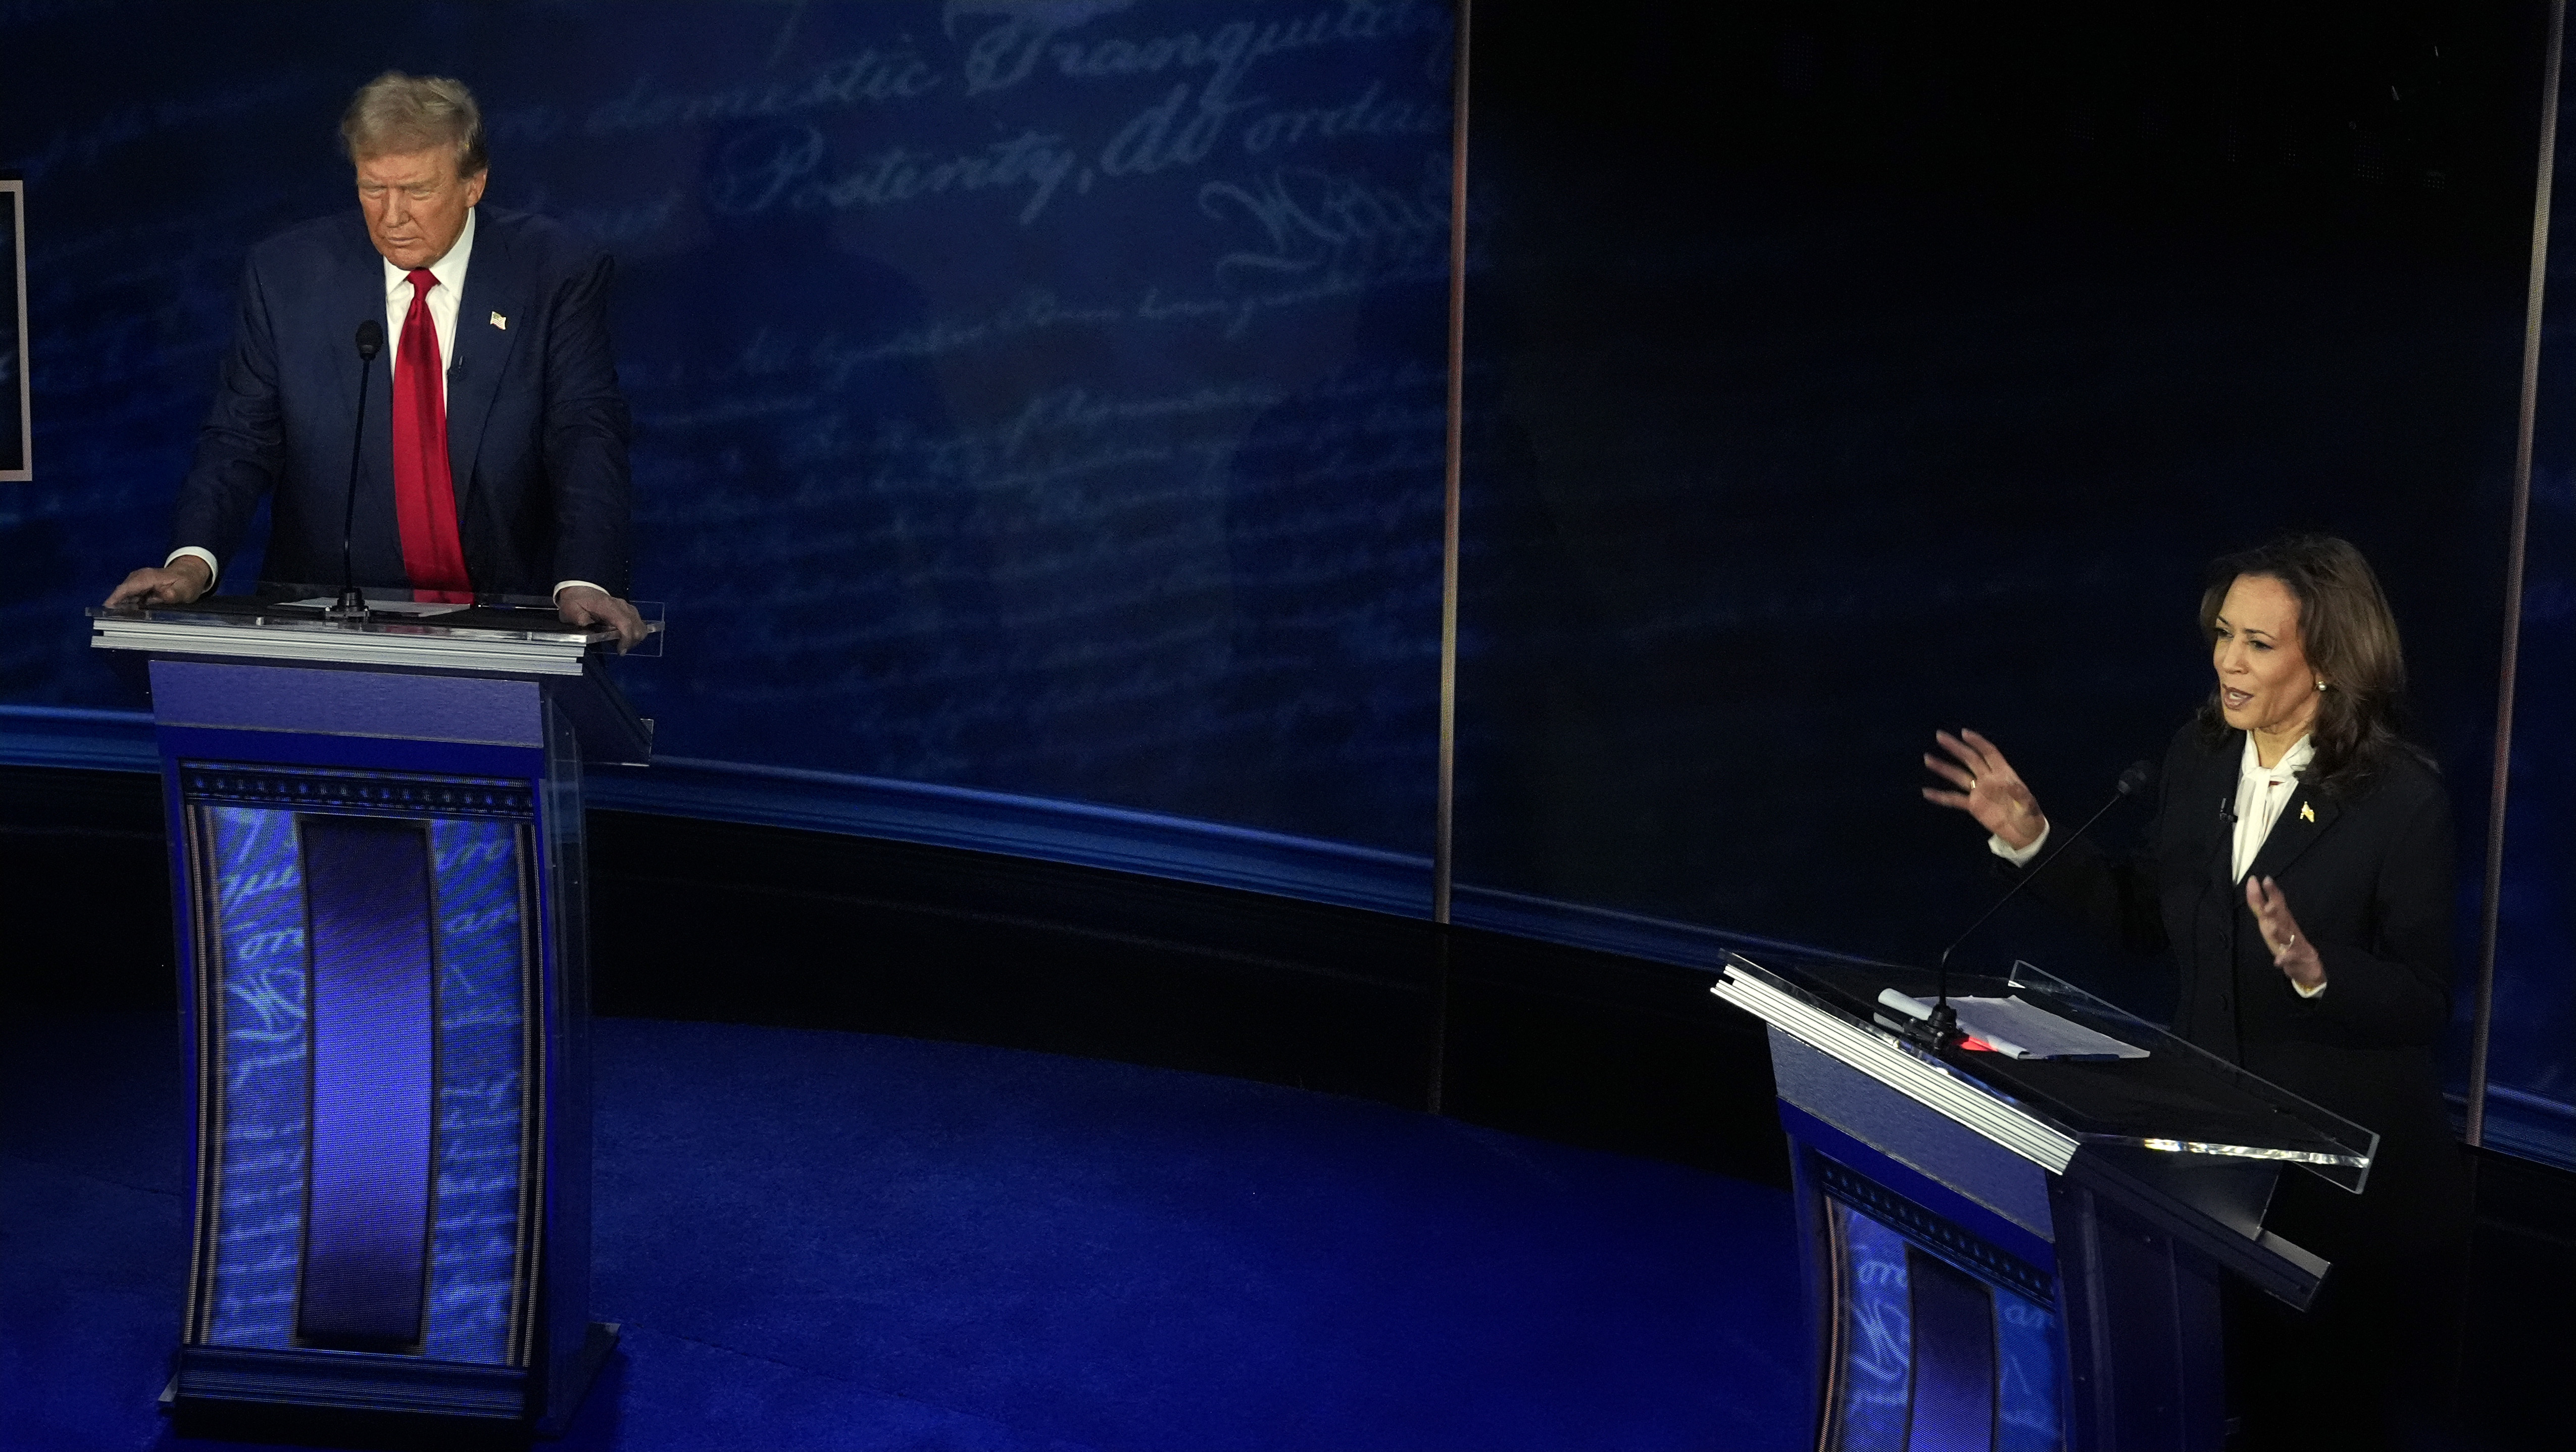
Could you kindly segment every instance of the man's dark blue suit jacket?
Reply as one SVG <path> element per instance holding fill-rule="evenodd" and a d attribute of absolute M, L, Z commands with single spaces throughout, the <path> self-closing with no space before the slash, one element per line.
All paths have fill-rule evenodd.
<path fill-rule="evenodd" d="M 612 260 L 568 229 L 542 218 L 482 206 L 450 353 L 447 396 L 449 452 L 465 562 L 477 592 L 546 595 L 561 580 L 586 580 L 623 597 L 629 590 L 630 413 L 618 389 L 605 312 Z M 342 526 L 360 387 L 359 324 L 386 317 L 383 265 L 355 208 L 275 235 L 252 250 L 241 287 L 236 334 L 177 505 L 172 546 L 199 546 L 229 560 L 265 492 L 275 491 L 263 578 L 336 588 L 341 576 Z M 358 584 L 405 587 L 390 460 L 392 339 L 370 367 L 351 552 Z"/>

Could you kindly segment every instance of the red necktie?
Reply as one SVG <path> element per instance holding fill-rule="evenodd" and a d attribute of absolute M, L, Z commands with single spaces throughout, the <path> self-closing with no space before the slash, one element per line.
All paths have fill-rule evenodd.
<path fill-rule="evenodd" d="M 407 274 L 415 292 L 405 320 L 395 366 L 392 432 L 393 469 L 398 523 L 406 574 L 415 591 L 454 592 L 461 603 L 473 589 L 462 558 L 448 448 L 440 349 L 427 297 L 437 278 L 426 267 Z"/>

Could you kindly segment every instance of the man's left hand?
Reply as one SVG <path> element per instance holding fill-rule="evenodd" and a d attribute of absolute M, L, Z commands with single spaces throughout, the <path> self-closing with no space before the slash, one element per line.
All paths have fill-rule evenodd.
<path fill-rule="evenodd" d="M 615 629 L 621 654 L 645 639 L 648 633 L 640 614 L 629 603 L 591 586 L 571 586 L 555 596 L 559 617 L 567 623 L 579 626 Z"/>

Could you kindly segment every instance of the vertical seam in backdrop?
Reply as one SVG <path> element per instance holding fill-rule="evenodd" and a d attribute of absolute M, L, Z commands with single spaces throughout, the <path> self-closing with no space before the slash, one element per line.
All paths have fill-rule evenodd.
<path fill-rule="evenodd" d="M 2566 0 L 2552 0 L 2544 75 L 2516 453 L 2513 480 L 2495 742 L 2492 765 L 2483 904 L 2464 1135 L 2467 1144 L 2482 1146 L 2487 1090 L 2494 973 L 2498 945 L 2507 802 L 2524 588 L 2527 530 L 2532 475 L 2548 241 L 2560 93 Z"/>
<path fill-rule="evenodd" d="M 1442 601 L 1437 776 L 1432 901 L 1433 922 L 1449 923 L 1454 866 L 1453 829 L 1463 418 L 1463 337 L 1465 318 L 1466 219 L 1469 92 L 1469 36 L 1472 0 L 1457 0 L 1453 82 L 1453 149 L 1450 197 L 1449 277 Z"/>

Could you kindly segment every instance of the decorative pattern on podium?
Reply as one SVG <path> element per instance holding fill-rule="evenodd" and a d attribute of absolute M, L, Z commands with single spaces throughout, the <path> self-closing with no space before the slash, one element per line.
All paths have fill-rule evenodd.
<path fill-rule="evenodd" d="M 440 894 L 438 1016 L 441 1041 L 435 1227 L 428 1299 L 429 1331 L 423 1354 L 453 1361 L 526 1364 L 528 1318 L 516 1315 L 520 1280 L 515 1274 L 535 1224 L 527 1115 L 524 1110 L 529 1036 L 523 1003 L 535 954 L 531 946 L 535 924 L 521 907 L 533 897 L 525 878 L 528 854 L 521 827 L 503 820 L 451 819 L 431 821 L 433 861 Z M 516 1323 L 523 1333 L 515 1347 L 509 1334 Z"/>
<path fill-rule="evenodd" d="M 2047 1298 L 2049 1279 L 1955 1225 L 1819 1154 L 1807 1166 L 1823 1197 L 1826 1264 L 1832 1282 L 1826 1425 L 1821 1442 L 1828 1452 L 1906 1452 L 1926 1448 L 2037 1452 L 2064 1446 L 2056 1313 Z"/>
<path fill-rule="evenodd" d="M 190 762 L 179 775 L 190 857 L 199 993 L 199 1102 L 217 1147 L 200 1167 L 201 1218 L 188 1322 L 192 1344 L 255 1349 L 327 1346 L 397 1352 L 445 1362 L 524 1367 L 531 1356 L 539 1169 L 529 1097 L 538 1039 L 534 1031 L 540 968 L 532 791 L 528 783 Z M 351 894 L 384 894 L 389 877 L 420 898 L 416 911 L 390 915 Z M 333 925 L 354 912 L 377 927 L 355 937 Z M 316 1214 L 365 1203 L 392 1207 L 392 1213 Z"/>
<path fill-rule="evenodd" d="M 202 1067 L 208 1103 L 222 1128 L 217 1184 L 220 1209 L 210 1273 L 212 1302 L 195 1339 L 238 1346 L 289 1346 L 302 1238 L 309 1130 L 309 1083 L 304 914 L 294 815 L 280 811 L 218 807 L 191 813 L 207 841 L 217 942 L 221 957 L 222 1000 L 200 1007 L 220 1046 L 216 1060 Z"/>

